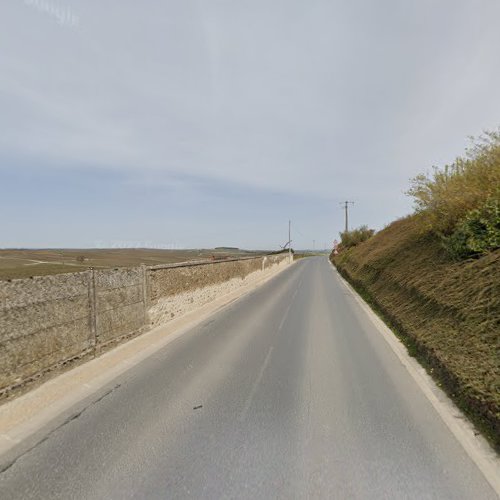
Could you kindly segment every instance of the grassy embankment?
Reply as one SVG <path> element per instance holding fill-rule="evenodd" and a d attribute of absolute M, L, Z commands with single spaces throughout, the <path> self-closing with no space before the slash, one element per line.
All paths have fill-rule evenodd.
<path fill-rule="evenodd" d="M 417 213 L 393 223 L 367 240 L 341 252 L 333 260 L 339 271 L 366 299 L 405 343 L 410 353 L 416 357 L 484 434 L 488 437 L 496 449 L 500 450 L 500 163 L 500 141 L 497 134 L 485 145 L 477 146 L 467 157 L 429 177 L 421 176 L 414 180 L 410 193 L 417 199 Z"/>

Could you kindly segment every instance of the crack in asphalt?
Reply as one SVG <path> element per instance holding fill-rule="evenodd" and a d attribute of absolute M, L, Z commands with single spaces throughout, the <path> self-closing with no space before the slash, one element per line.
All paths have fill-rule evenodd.
<path fill-rule="evenodd" d="M 97 399 L 91 402 L 86 406 L 76 413 L 72 415 L 67 418 L 59 425 L 55 428 L 48 432 L 47 435 L 42 438 L 33 445 L 18 456 L 0 468 L 0 475 L 4 474 L 7 471 L 12 467 L 22 458 L 31 452 L 35 449 L 40 445 L 48 440 L 52 435 L 65 426 L 71 422 L 77 419 L 85 412 L 90 408 L 100 402 L 116 390 L 121 387 L 121 384 L 117 384 Z"/>

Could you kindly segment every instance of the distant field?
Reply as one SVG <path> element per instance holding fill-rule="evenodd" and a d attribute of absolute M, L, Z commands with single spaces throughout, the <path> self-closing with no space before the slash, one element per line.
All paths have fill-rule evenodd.
<path fill-rule="evenodd" d="M 229 248 L 225 249 L 163 250 L 159 249 L 53 249 L 21 250 L 0 250 L 0 280 L 82 271 L 92 267 L 97 269 L 138 266 L 142 263 L 149 265 L 155 265 L 197 260 L 230 258 L 256 255 L 260 255 L 264 252 L 253 252 Z"/>

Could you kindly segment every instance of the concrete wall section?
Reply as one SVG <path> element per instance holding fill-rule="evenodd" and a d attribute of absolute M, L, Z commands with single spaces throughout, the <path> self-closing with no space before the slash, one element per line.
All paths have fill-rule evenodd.
<path fill-rule="evenodd" d="M 231 292 L 262 277 L 272 274 L 288 264 L 288 255 L 281 254 L 238 261 L 227 261 L 181 267 L 168 267 L 152 269 L 150 274 L 151 298 L 151 306 L 148 313 L 152 326 L 158 326 L 187 313 L 223 295 Z"/>
<path fill-rule="evenodd" d="M 262 257 L 243 260 L 224 261 L 178 266 L 158 266 L 151 268 L 150 275 L 151 297 L 151 303 L 154 304 L 161 298 L 200 289 L 204 287 L 221 283 L 228 281 L 234 278 L 238 278 L 242 279 L 249 274 L 262 269 Z"/>
<path fill-rule="evenodd" d="M 19 384 L 44 372 L 63 362 L 86 353 L 93 348 L 94 340 L 91 323 L 91 271 L 86 272 L 39 277 L 27 280 L 0 281 L 0 395 L 11 386 Z"/>
<path fill-rule="evenodd" d="M 96 319 L 96 348 L 101 349 L 122 339 L 142 332 L 146 324 L 146 309 L 144 288 L 145 284 L 144 273 L 144 268 L 123 268 L 125 269 L 104 270 L 94 271 Z"/>

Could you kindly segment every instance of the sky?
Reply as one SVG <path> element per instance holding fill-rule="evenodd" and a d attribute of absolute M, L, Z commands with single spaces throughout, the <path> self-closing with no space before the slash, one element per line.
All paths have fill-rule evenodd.
<path fill-rule="evenodd" d="M 97 247 L 144 246 L 169 248 L 231 246 L 253 249 L 276 249 L 288 240 L 288 222 L 291 218 L 294 248 L 328 247 L 344 226 L 342 200 L 355 201 L 350 208 L 350 226 L 367 225 L 377 230 L 412 211 L 412 200 L 404 194 L 412 177 L 462 155 L 471 137 L 500 126 L 500 1 L 494 0 L 121 0 L 2 0 L 0 4 L 0 247 Z"/>

